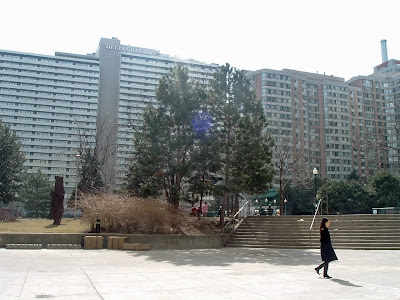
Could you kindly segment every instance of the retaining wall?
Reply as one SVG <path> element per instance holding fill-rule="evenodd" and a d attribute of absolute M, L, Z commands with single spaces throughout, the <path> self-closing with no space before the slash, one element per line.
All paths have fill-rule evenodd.
<path fill-rule="evenodd" d="M 151 243 L 151 249 L 204 249 L 221 248 L 224 244 L 224 236 L 220 234 L 196 236 L 174 235 L 166 235 L 126 234 L 118 234 L 105 233 L 101 234 L 96 234 L 104 237 L 104 248 L 107 248 L 107 244 L 108 236 L 122 236 L 127 237 L 126 242 L 129 243 Z M 0 233 L 0 247 L 6 247 L 7 244 L 42 244 L 42 248 L 47 248 L 49 244 L 81 244 L 83 248 L 84 236 L 95 236 L 97 235 L 92 233 L 64 234 L 42 233 Z"/>

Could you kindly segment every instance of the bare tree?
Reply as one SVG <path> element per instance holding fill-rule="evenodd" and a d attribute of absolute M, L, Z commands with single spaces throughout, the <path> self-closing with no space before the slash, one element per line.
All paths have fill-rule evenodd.
<path fill-rule="evenodd" d="M 273 153 L 275 154 L 273 159 L 275 168 L 278 172 L 279 176 L 277 180 L 279 184 L 280 204 L 280 211 L 283 212 L 284 206 L 283 191 L 288 183 L 290 178 L 295 181 L 300 181 L 300 175 L 301 167 L 299 153 L 295 151 L 290 138 L 280 138 L 275 144 Z"/>
<path fill-rule="evenodd" d="M 115 180 L 115 166 L 109 163 L 113 157 L 115 161 L 116 150 L 117 151 L 117 146 L 115 137 L 110 136 L 110 131 L 115 131 L 117 127 L 116 123 L 106 119 L 102 120 L 97 120 L 97 129 L 87 128 L 83 126 L 82 122 L 75 121 L 77 124 L 78 136 L 77 134 L 78 142 L 78 152 L 81 158 L 85 158 L 90 160 L 86 164 L 93 166 L 98 166 L 103 184 L 103 188 L 105 192 L 112 190 L 112 187 Z M 83 178 L 88 178 L 89 174 L 81 174 Z"/>

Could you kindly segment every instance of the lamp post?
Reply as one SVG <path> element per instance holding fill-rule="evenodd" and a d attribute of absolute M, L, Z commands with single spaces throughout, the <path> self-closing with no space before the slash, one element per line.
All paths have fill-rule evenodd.
<path fill-rule="evenodd" d="M 73 156 L 76 158 L 76 177 L 75 192 L 74 209 L 74 220 L 76 219 L 77 213 L 77 195 L 78 185 L 79 167 L 79 160 L 81 156 L 80 154 L 77 154 Z"/>
<path fill-rule="evenodd" d="M 287 199 L 284 199 L 285 209 L 285 215 L 287 215 Z"/>
<path fill-rule="evenodd" d="M 317 192 L 316 181 L 318 173 L 318 171 L 315 167 L 313 170 L 314 180 L 314 193 L 316 202 L 317 204 Z"/>

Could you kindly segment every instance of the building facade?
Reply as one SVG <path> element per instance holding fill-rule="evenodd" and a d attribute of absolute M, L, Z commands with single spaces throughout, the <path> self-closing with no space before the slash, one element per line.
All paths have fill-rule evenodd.
<path fill-rule="evenodd" d="M 101 134 L 100 143 L 104 152 L 103 156 L 112 158 L 107 160 L 106 172 L 103 176 L 113 189 L 122 185 L 133 149 L 133 135 L 136 128 L 141 125 L 141 116 L 146 106 L 150 104 L 155 105 L 155 93 L 160 79 L 178 64 L 188 68 L 190 80 L 206 83 L 213 77 L 213 73 L 217 70 L 218 65 L 204 63 L 193 60 L 184 60 L 162 53 L 157 50 L 121 45 L 119 40 L 115 38 L 110 39 L 102 38 L 96 54 L 100 61 L 100 81 L 98 111 L 98 133 Z"/>
<path fill-rule="evenodd" d="M 2 123 L 7 124 L 17 133 L 22 144 L 22 151 L 25 155 L 28 172 L 34 172 L 39 169 L 53 179 L 55 175 L 64 175 L 65 187 L 73 188 L 76 178 L 76 164 L 74 155 L 78 152 L 79 142 L 78 134 L 79 128 L 86 130 L 90 134 L 94 136 L 96 129 L 99 76 L 99 59 L 92 55 L 75 55 L 60 53 L 50 56 L 0 50 L 0 119 Z"/>
<path fill-rule="evenodd" d="M 156 50 L 122 45 L 117 38 L 108 39 L 101 38 L 96 54 L 81 55 L 56 52 L 54 56 L 0 50 L 0 120 L 11 127 L 19 136 L 29 173 L 39 169 L 52 179 L 56 175 L 64 176 L 66 191 L 71 194 L 76 182 L 76 156 L 82 146 L 82 140 L 96 148 L 105 164 L 102 174 L 106 183 L 111 190 L 118 188 L 122 184 L 133 148 L 132 138 L 135 125 L 140 127 L 142 110 L 149 104 L 155 104 L 155 92 L 159 79 L 178 64 L 188 67 L 190 79 L 208 82 L 217 68 L 217 64 L 207 64 L 190 59 L 184 60 L 162 53 Z"/>
<path fill-rule="evenodd" d="M 282 164 L 281 159 L 290 178 L 301 180 L 312 177 L 312 170 L 316 167 L 322 178 L 343 180 L 354 170 L 361 176 L 371 176 L 382 170 L 387 170 L 400 177 L 399 158 L 400 145 L 399 141 L 400 69 L 400 61 L 390 60 L 374 68 L 374 73 L 368 76 L 357 76 L 346 82 L 343 78 L 285 69 L 280 71 L 265 69 L 247 73 L 253 81 L 257 97 L 262 102 L 269 124 L 267 131 L 274 137 L 276 144 L 274 154 L 275 163 L 279 169 Z"/>

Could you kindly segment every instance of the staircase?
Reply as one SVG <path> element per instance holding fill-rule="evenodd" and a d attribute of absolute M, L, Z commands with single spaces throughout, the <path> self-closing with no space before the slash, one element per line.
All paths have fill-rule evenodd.
<path fill-rule="evenodd" d="M 321 221 L 321 217 L 317 216 L 314 226 L 311 231 L 309 230 L 313 216 L 250 216 L 246 218 L 227 242 L 226 247 L 272 248 L 291 248 L 296 249 L 319 248 L 319 225 Z M 339 249 L 400 249 L 400 215 L 374 215 L 336 215 L 328 216 L 331 222 L 330 231 L 332 243 L 334 248 Z"/>

